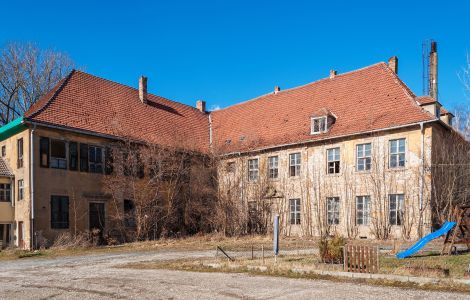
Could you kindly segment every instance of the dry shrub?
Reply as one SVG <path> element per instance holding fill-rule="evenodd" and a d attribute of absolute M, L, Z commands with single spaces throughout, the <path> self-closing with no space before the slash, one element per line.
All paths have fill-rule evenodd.
<path fill-rule="evenodd" d="M 93 246 L 92 238 L 91 240 L 90 238 L 90 234 L 87 232 L 81 232 L 74 235 L 73 235 L 69 232 L 65 232 L 60 234 L 59 234 L 55 240 L 51 248 L 61 249 L 78 248 L 84 248 Z"/>
<path fill-rule="evenodd" d="M 343 260 L 343 248 L 345 245 L 345 240 L 342 236 L 336 235 L 329 239 L 327 236 L 322 236 L 318 242 L 319 253 L 321 261 L 325 263 L 341 263 Z"/>

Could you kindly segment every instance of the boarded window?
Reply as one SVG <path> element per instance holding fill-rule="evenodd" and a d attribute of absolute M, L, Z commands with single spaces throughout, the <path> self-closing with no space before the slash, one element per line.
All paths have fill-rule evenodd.
<path fill-rule="evenodd" d="M 88 145 L 86 144 L 81 143 L 80 146 L 80 171 L 84 172 L 88 172 Z"/>
<path fill-rule="evenodd" d="M 40 153 L 40 166 L 48 168 L 49 166 L 49 138 L 45 137 L 40 137 L 40 145 L 39 149 Z"/>
<path fill-rule="evenodd" d="M 75 142 L 70 142 L 69 145 L 69 169 L 74 171 L 78 170 L 78 144 Z"/>
<path fill-rule="evenodd" d="M 69 228 L 69 198 L 66 196 L 51 196 L 51 228 L 56 229 L 64 229 Z"/>

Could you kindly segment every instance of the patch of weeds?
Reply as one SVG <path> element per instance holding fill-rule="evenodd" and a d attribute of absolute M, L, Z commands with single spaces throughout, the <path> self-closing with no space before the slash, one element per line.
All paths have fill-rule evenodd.
<path fill-rule="evenodd" d="M 17 257 L 21 259 L 21 258 L 25 258 L 34 257 L 42 256 L 45 254 L 40 251 L 32 251 L 34 252 L 26 251 L 19 251 L 21 252 L 17 253 Z"/>

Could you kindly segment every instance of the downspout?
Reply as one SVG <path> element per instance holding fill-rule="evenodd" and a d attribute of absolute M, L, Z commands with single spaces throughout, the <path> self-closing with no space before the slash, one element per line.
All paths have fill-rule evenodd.
<path fill-rule="evenodd" d="M 423 232 L 422 233 L 424 224 L 422 224 L 423 220 L 423 208 L 424 186 L 424 170 L 425 166 L 424 165 L 425 137 L 424 123 L 422 122 L 420 123 L 421 139 L 421 162 L 419 188 L 419 204 L 420 216 L 419 218 L 420 222 L 419 226 L 421 226 L 421 232 L 419 232 L 419 235 L 422 236 Z"/>
<path fill-rule="evenodd" d="M 34 218 L 35 220 L 34 210 L 35 206 L 34 205 L 34 139 L 33 139 L 35 128 L 36 130 L 36 125 L 33 125 L 33 127 L 30 133 L 30 192 L 31 214 L 31 248 L 36 249 L 35 244 L 34 223 Z"/>

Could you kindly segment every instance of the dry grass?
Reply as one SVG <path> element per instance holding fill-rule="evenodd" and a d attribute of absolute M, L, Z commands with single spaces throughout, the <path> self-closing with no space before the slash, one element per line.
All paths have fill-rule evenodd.
<path fill-rule="evenodd" d="M 209 235 L 195 236 L 177 239 L 162 239 L 155 241 L 151 241 L 137 242 L 113 246 L 83 247 L 59 247 L 46 249 L 34 252 L 35 254 L 30 254 L 33 252 L 12 249 L 8 250 L 4 250 L 0 252 L 0 260 L 8 260 L 21 258 L 29 256 L 51 257 L 81 255 L 104 253 L 112 253 L 159 250 L 163 249 L 172 250 L 188 251 L 205 250 L 215 250 L 218 245 L 228 251 L 250 251 L 252 246 L 259 250 L 263 245 L 266 250 L 272 249 L 272 237 L 268 236 L 251 236 L 227 237 L 217 234 L 211 234 Z M 312 249 L 316 247 L 316 239 L 297 238 L 293 237 L 291 238 L 284 238 L 280 243 L 281 249 Z"/>
<path fill-rule="evenodd" d="M 432 269 L 449 269 L 449 276 L 453 278 L 462 278 L 470 266 L 470 252 L 457 255 L 446 256 L 446 255 L 442 256 L 434 252 L 423 254 L 422 255 L 410 257 L 405 259 L 398 259 L 389 256 L 381 257 L 380 264 L 380 269 L 382 273 L 402 275 L 417 275 L 424 276 L 437 277 L 432 274 L 433 273 Z"/>

